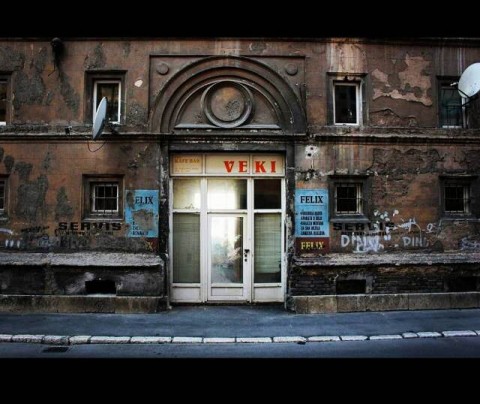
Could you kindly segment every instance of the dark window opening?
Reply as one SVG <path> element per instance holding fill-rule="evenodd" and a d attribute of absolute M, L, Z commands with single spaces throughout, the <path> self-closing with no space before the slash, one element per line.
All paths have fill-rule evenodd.
<path fill-rule="evenodd" d="M 94 279 L 96 280 L 86 281 L 85 286 L 86 294 L 116 294 L 116 286 L 114 281 L 110 280 L 106 280 Z"/>
<path fill-rule="evenodd" d="M 5 212 L 5 208 L 6 202 L 5 203 L 6 197 L 6 180 L 0 179 L 0 214 Z"/>
<path fill-rule="evenodd" d="M 464 184 L 450 182 L 445 184 L 445 211 L 449 213 L 468 213 L 468 209 L 469 191 L 468 187 Z"/>
<path fill-rule="evenodd" d="M 477 277 L 471 276 L 462 277 L 454 278 L 447 280 L 447 290 L 450 292 L 462 292 L 477 291 Z"/>
<path fill-rule="evenodd" d="M 343 214 L 357 214 L 362 213 L 361 184 L 337 184 L 335 188 L 336 213 Z"/>
<path fill-rule="evenodd" d="M 7 81 L 5 80 L 0 80 L 0 124 L 5 124 L 6 122 L 7 108 Z"/>
<path fill-rule="evenodd" d="M 366 279 L 360 280 L 337 280 L 336 285 L 336 294 L 366 294 Z"/>
<path fill-rule="evenodd" d="M 254 186 L 254 209 L 281 209 L 281 180 L 273 179 L 260 179 L 262 180 L 255 179 Z"/>
<path fill-rule="evenodd" d="M 91 220 L 115 220 L 123 218 L 123 180 L 121 176 L 117 175 L 109 175 L 99 176 L 83 175 L 84 196 L 83 213 L 84 219 Z"/>
<path fill-rule="evenodd" d="M 106 116 L 108 121 L 113 122 L 120 123 L 120 81 L 99 81 L 95 83 L 95 91 L 96 95 L 95 104 L 95 112 L 103 97 L 107 97 L 107 111 Z"/>
<path fill-rule="evenodd" d="M 335 124 L 358 124 L 357 111 L 357 84 L 335 84 L 334 89 L 334 93 L 335 101 L 334 99 L 335 114 L 334 118 Z"/>
<path fill-rule="evenodd" d="M 92 212 L 99 213 L 107 213 L 118 212 L 118 183 L 98 183 L 93 185 L 92 200 Z"/>
<path fill-rule="evenodd" d="M 442 127 L 463 127 L 463 117 L 462 100 L 457 88 L 448 84 L 442 84 L 440 90 L 440 123 Z"/>

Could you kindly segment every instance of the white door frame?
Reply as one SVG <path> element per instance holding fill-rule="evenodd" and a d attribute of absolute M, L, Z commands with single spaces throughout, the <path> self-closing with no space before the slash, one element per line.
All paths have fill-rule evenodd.
<path fill-rule="evenodd" d="M 283 302 L 285 298 L 286 282 L 286 259 L 285 242 L 286 236 L 285 221 L 286 195 L 285 176 L 258 176 L 252 175 L 246 176 L 186 174 L 184 175 L 171 175 L 170 180 L 170 209 L 169 222 L 170 226 L 169 247 L 171 253 L 173 249 L 173 181 L 177 178 L 200 178 L 201 203 L 200 218 L 200 283 L 193 284 L 183 283 L 173 283 L 173 253 L 170 254 L 169 269 L 171 282 L 169 286 L 170 300 L 174 303 L 239 302 Z M 244 235 L 244 249 L 249 249 L 250 251 L 247 257 L 247 262 L 243 261 L 243 293 L 239 296 L 212 296 L 211 290 L 210 267 L 210 218 L 215 216 L 224 216 L 243 217 Z M 280 283 L 270 283 L 254 284 L 254 216 L 258 213 L 281 213 L 281 279 Z M 247 209 L 235 210 L 207 210 L 207 182 L 209 178 L 247 179 Z M 254 179 L 281 179 L 281 209 L 265 210 L 254 210 Z M 228 286 L 228 288 L 236 289 L 234 287 Z"/>

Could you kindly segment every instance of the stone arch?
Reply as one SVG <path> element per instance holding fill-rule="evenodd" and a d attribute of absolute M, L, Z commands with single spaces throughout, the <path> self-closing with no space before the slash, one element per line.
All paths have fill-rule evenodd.
<path fill-rule="evenodd" d="M 155 100 L 149 125 L 151 132 L 174 133 L 186 128 L 190 132 L 208 129 L 224 131 L 229 130 L 241 131 L 258 130 L 270 130 L 284 134 L 306 133 L 306 121 L 304 109 L 297 95 L 286 80 L 278 73 L 261 62 L 244 57 L 224 56 L 212 56 L 192 63 L 172 76 L 167 82 Z M 225 101 L 225 96 L 229 100 L 224 104 L 212 101 L 220 99 Z M 192 121 L 191 116 L 197 116 L 197 122 Z M 184 117 L 190 114 L 190 121 Z"/>

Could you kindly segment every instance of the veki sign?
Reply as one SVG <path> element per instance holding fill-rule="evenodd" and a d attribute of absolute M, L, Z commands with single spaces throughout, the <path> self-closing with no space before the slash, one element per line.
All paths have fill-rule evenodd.
<path fill-rule="evenodd" d="M 183 155 L 179 154 L 172 156 L 172 175 L 194 175 L 198 174 L 209 175 L 233 175 L 237 176 L 252 175 L 284 176 L 284 157 L 281 155 L 262 155 L 240 154 L 217 154 Z"/>

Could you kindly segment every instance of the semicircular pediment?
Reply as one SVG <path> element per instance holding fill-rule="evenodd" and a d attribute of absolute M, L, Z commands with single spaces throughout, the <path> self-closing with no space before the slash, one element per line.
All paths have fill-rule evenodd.
<path fill-rule="evenodd" d="M 265 130 L 283 133 L 304 133 L 306 128 L 304 111 L 295 93 L 284 79 L 270 68 L 258 62 L 244 58 L 222 57 L 209 57 L 187 66 L 170 79 L 157 97 L 150 124 L 153 131 L 159 131 L 163 133 L 174 133 L 178 131 L 231 130 L 240 131 Z"/>

